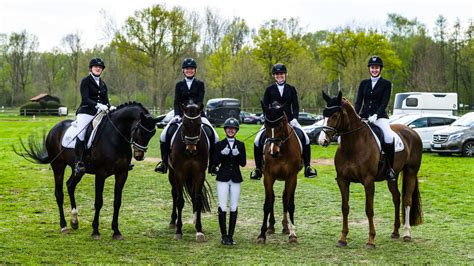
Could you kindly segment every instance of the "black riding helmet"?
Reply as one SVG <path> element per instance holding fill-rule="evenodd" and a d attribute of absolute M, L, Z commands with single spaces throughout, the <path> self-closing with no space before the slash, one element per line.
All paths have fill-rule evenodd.
<path fill-rule="evenodd" d="M 182 69 L 190 67 L 194 68 L 198 68 L 197 67 L 196 61 L 192 58 L 185 58 L 183 61 L 182 65 Z"/>
<path fill-rule="evenodd" d="M 227 119 L 226 119 L 224 123 L 224 129 L 228 127 L 235 128 L 238 132 L 239 128 L 239 121 L 236 119 L 232 117 L 231 117 Z"/>
<path fill-rule="evenodd" d="M 105 64 L 103 60 L 101 58 L 97 57 L 96 58 L 92 58 L 89 63 L 89 68 L 92 68 L 92 66 L 101 66 L 104 70 L 105 68 Z"/>
<path fill-rule="evenodd" d="M 275 64 L 272 68 L 272 74 L 281 73 L 287 73 L 287 70 L 285 65 L 280 63 Z"/>
<path fill-rule="evenodd" d="M 368 62 L 368 67 L 370 67 L 372 65 L 378 65 L 382 68 L 384 65 L 382 59 L 378 56 L 374 56 L 370 57 L 370 58 Z"/>

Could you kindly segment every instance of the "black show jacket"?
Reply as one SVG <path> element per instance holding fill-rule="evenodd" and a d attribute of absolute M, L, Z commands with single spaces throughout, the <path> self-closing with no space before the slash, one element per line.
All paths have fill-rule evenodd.
<path fill-rule="evenodd" d="M 392 83 L 389 81 L 380 77 L 373 89 L 371 79 L 366 79 L 361 82 L 359 87 L 355 104 L 355 111 L 363 118 L 367 118 L 376 113 L 378 118 L 388 118 L 388 115 L 386 111 L 391 95 Z"/>
<path fill-rule="evenodd" d="M 281 96 L 276 83 L 275 83 L 267 87 L 265 91 L 263 100 L 263 104 L 268 107 L 275 101 L 281 104 L 285 104 L 284 108 L 288 121 L 290 121 L 295 118 L 297 119 L 299 114 L 299 105 L 297 92 L 295 87 L 285 83 L 283 91 L 283 96 Z"/>
<path fill-rule="evenodd" d="M 243 181 L 239 165 L 243 168 L 246 164 L 246 157 L 245 144 L 235 139 L 234 146 L 236 146 L 239 152 L 237 156 L 232 156 L 232 150 L 226 137 L 215 144 L 214 157 L 214 165 L 219 166 L 219 170 L 217 174 L 216 181 L 227 182 L 231 180 L 236 183 L 239 183 Z M 226 146 L 231 149 L 228 155 L 222 155 L 221 152 Z"/>
<path fill-rule="evenodd" d="M 99 103 L 110 106 L 108 95 L 108 90 L 106 84 L 101 78 L 98 86 L 96 82 L 92 76 L 92 74 L 89 74 L 81 80 L 80 87 L 81 98 L 81 102 L 79 107 L 76 112 L 76 114 L 80 114 L 80 113 L 84 114 L 95 115 L 97 112 L 96 106 L 98 102 Z"/>
<path fill-rule="evenodd" d="M 184 116 L 180 108 L 180 104 L 188 105 L 188 101 L 192 99 L 194 103 L 198 104 L 203 103 L 204 98 L 205 90 L 204 82 L 194 78 L 189 90 L 187 84 L 184 79 L 176 83 L 175 91 L 174 106 L 174 111 L 175 115 Z M 204 112 L 200 115 L 204 116 Z"/>

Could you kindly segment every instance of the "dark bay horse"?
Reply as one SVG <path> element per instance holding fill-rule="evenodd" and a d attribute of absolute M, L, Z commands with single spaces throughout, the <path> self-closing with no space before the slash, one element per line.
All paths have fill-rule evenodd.
<path fill-rule="evenodd" d="M 113 238 L 117 240 L 124 239 L 118 227 L 118 219 L 122 198 L 122 191 L 128 176 L 129 166 L 132 156 L 132 145 L 134 158 L 139 161 L 144 159 L 144 154 L 147 150 L 148 143 L 155 133 L 156 120 L 149 114 L 148 110 L 138 103 L 133 102 L 119 105 L 116 110 L 103 117 L 90 151 L 85 154 L 86 172 L 90 174 L 95 174 L 95 213 L 92 225 L 93 229 L 92 239 L 100 239 L 99 226 L 99 216 L 103 203 L 103 194 L 105 179 L 111 175 L 115 175 L 114 202 L 114 208 L 112 224 Z M 76 230 L 79 224 L 75 198 L 75 188 L 83 176 L 75 176 L 73 170 L 75 161 L 74 149 L 63 148 L 61 144 L 62 137 L 73 121 L 65 119 L 54 126 L 43 141 L 42 147 L 31 138 L 27 148 L 22 142 L 24 153 L 16 153 L 36 163 L 45 164 L 50 164 L 54 172 L 55 184 L 55 195 L 57 203 L 59 209 L 61 232 L 69 233 L 63 210 L 63 183 L 65 168 L 70 165 L 72 173 L 67 182 L 67 187 L 72 209 L 71 227 Z"/>
<path fill-rule="evenodd" d="M 366 200 L 365 209 L 369 224 L 369 233 L 367 248 L 374 248 L 376 234 L 373 219 L 374 213 L 373 209 L 375 182 L 386 180 L 386 166 L 380 167 L 381 155 L 377 143 L 366 122 L 362 121 L 349 101 L 343 97 L 340 91 L 337 97 L 331 98 L 323 92 L 323 97 L 327 104 L 324 112 L 326 129 L 320 134 L 319 143 L 323 146 L 327 146 L 334 135 L 339 135 L 341 139 L 334 160 L 337 173 L 337 181 L 342 197 L 342 203 L 343 225 L 341 234 L 338 241 L 338 246 L 347 246 L 349 203 L 349 187 L 351 182 L 360 183 L 364 186 Z M 392 130 L 401 137 L 404 145 L 404 150 L 395 153 L 394 170 L 397 174 L 403 172 L 402 190 L 404 229 L 403 238 L 405 242 L 411 240 L 410 226 L 414 226 L 422 223 L 422 213 L 420 192 L 419 192 L 417 175 L 420 168 L 422 156 L 422 143 L 418 134 L 409 127 L 397 124 L 391 126 Z M 392 195 L 392 199 L 395 209 L 395 218 L 393 231 L 391 235 L 393 239 L 399 239 L 400 217 L 400 193 L 397 182 L 388 182 L 388 187 Z"/>
<path fill-rule="evenodd" d="M 202 104 L 198 105 L 191 102 L 188 105 L 180 105 L 184 115 L 171 146 L 169 162 L 170 167 L 169 172 L 169 181 L 172 187 L 172 191 L 173 207 L 171 217 L 170 228 L 176 227 L 176 239 L 182 239 L 182 210 L 184 206 L 184 194 L 191 202 L 193 207 L 194 221 L 196 233 L 196 240 L 199 242 L 205 242 L 205 236 L 202 231 L 201 218 L 201 212 L 206 212 L 210 211 L 210 207 L 209 198 L 211 197 L 208 185 L 205 180 L 207 164 L 208 164 L 209 150 L 205 132 L 201 125 L 201 113 L 203 108 Z"/>
<path fill-rule="evenodd" d="M 297 243 L 296 229 L 294 222 L 294 211 L 295 209 L 294 198 L 297 182 L 297 174 L 302 167 L 301 154 L 301 150 L 295 130 L 289 125 L 286 115 L 280 105 L 275 103 L 271 107 L 267 107 L 262 102 L 262 107 L 265 117 L 265 133 L 267 137 L 265 142 L 263 171 L 265 192 L 264 216 L 260 234 L 257 239 L 257 243 L 265 243 L 266 239 L 266 234 L 272 234 L 275 232 L 274 203 L 275 197 L 273 187 L 275 180 L 284 181 L 285 185 L 283 193 L 283 218 L 282 222 L 283 228 L 282 232 L 289 235 L 289 243 Z M 288 223 L 288 214 L 290 221 Z"/>

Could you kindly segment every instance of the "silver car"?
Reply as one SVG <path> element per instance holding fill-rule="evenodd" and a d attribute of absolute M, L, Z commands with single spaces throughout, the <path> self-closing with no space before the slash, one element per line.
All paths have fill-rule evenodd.
<path fill-rule="evenodd" d="M 453 153 L 461 153 L 463 156 L 470 157 L 474 156 L 474 112 L 471 112 L 464 115 L 449 126 L 434 133 L 433 138 L 431 144 L 431 150 L 441 155 L 449 155 Z"/>

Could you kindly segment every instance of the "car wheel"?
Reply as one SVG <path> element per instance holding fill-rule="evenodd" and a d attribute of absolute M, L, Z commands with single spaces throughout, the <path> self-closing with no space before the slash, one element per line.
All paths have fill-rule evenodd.
<path fill-rule="evenodd" d="M 467 157 L 473 157 L 474 155 L 474 141 L 468 141 L 463 145 L 462 156 Z"/>

